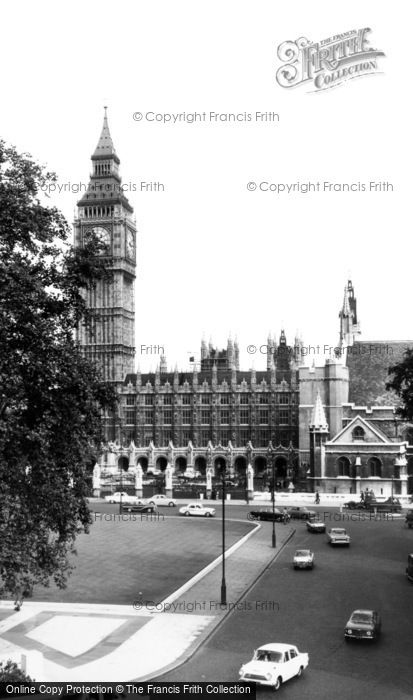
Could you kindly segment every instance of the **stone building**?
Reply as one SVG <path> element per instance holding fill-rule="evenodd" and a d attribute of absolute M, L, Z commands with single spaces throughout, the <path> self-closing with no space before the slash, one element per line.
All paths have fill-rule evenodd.
<path fill-rule="evenodd" d="M 86 355 L 101 368 L 104 378 L 113 383 L 119 396 L 119 411 L 105 417 L 105 443 L 97 457 L 99 468 L 109 474 L 128 474 L 132 481 L 139 465 L 144 472 L 162 473 L 169 464 L 173 471 L 188 475 L 205 474 L 209 467 L 215 473 L 225 466 L 230 475 L 244 476 L 250 464 L 256 476 L 268 475 L 274 467 L 276 480 L 285 486 L 293 481 L 296 487 L 324 491 L 358 492 L 368 483 L 378 493 L 413 491 L 413 427 L 400 422 L 396 413 L 396 399 L 384 390 L 389 366 L 400 360 L 412 342 L 361 341 L 356 298 L 351 280 L 346 286 L 340 318 L 339 341 L 335 354 L 320 366 L 304 366 L 301 340 L 297 338 L 289 347 L 283 330 L 278 340 L 268 337 L 266 371 L 241 370 L 237 340 L 228 339 L 227 348 L 219 349 L 202 341 L 200 359 L 189 371 L 169 371 L 163 356 L 155 373 L 135 372 L 135 323 L 134 282 L 136 274 L 137 230 L 132 208 L 123 192 L 118 159 L 110 133 L 105 109 L 102 131 L 93 156 L 89 187 L 79 202 L 74 228 L 75 246 L 83 246 L 93 231 L 103 243 L 102 254 L 113 274 L 113 281 L 102 280 L 88 293 L 87 304 L 94 317 L 91 329 L 79 328 L 78 339 Z"/>

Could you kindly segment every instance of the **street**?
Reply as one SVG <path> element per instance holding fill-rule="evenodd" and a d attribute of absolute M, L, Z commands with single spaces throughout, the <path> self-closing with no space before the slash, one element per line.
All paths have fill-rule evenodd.
<path fill-rule="evenodd" d="M 249 660 L 256 646 L 270 642 L 289 642 L 310 655 L 310 665 L 301 678 L 291 680 L 281 689 L 285 698 L 384 698 L 401 699 L 413 696 L 412 645 L 413 586 L 405 576 L 407 554 L 413 551 L 413 533 L 404 526 L 404 518 L 388 520 L 339 522 L 337 510 L 318 508 L 321 518 L 332 518 L 327 527 L 345 527 L 353 539 L 349 547 L 330 547 L 325 534 L 309 534 L 304 523 L 296 521 L 296 533 L 275 562 L 211 637 L 188 662 L 157 680 L 179 681 L 237 681 L 240 664 Z M 345 624 L 352 610 L 361 607 L 376 609 L 381 613 L 383 622 L 382 637 L 377 643 L 345 642 L 343 632 Z M 313 549 L 315 556 L 314 570 L 293 570 L 292 559 L 295 549 L 300 547 Z M 242 509 L 246 514 L 247 508 L 235 507 L 231 512 L 232 517 Z M 258 696 L 265 697 L 270 690 L 258 689 Z M 271 523 L 264 523 L 271 537 Z M 228 580 L 228 602 L 232 583 Z"/>

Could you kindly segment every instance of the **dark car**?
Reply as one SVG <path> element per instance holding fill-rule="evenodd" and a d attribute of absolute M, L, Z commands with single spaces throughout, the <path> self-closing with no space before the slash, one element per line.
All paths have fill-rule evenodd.
<path fill-rule="evenodd" d="M 284 520 L 289 521 L 290 517 L 288 513 L 284 513 L 277 508 L 275 508 L 273 514 L 273 509 L 265 509 L 253 510 L 248 513 L 248 519 L 251 520 L 270 521 L 283 522 Z"/>
<path fill-rule="evenodd" d="M 293 507 L 288 509 L 288 513 L 292 519 L 304 519 L 309 521 L 317 517 L 317 513 L 305 507 Z"/>
<path fill-rule="evenodd" d="M 352 510 L 358 509 L 356 510 L 364 510 L 366 509 L 366 505 L 364 501 L 357 501 L 351 500 L 342 504 L 344 508 Z"/>
<path fill-rule="evenodd" d="M 366 502 L 366 506 L 367 510 L 371 511 L 384 512 L 389 512 L 393 513 L 402 511 L 402 507 L 400 502 L 397 498 L 393 497 L 389 497 L 384 501 L 379 502 L 373 499 L 368 499 Z"/>
<path fill-rule="evenodd" d="M 380 617 L 377 611 L 361 609 L 353 611 L 345 627 L 344 633 L 346 641 L 353 639 L 359 639 L 376 640 L 380 636 L 381 630 L 381 622 Z"/>
<path fill-rule="evenodd" d="M 121 513 L 125 512 L 132 513 L 130 512 L 146 514 L 147 513 L 157 513 L 157 507 L 152 504 L 143 504 L 123 503 L 121 507 Z"/>

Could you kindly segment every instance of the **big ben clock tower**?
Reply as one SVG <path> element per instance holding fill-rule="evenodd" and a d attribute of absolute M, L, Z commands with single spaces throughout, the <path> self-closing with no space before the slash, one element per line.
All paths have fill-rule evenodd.
<path fill-rule="evenodd" d="M 90 328 L 79 327 L 78 338 L 86 356 L 100 368 L 105 380 L 118 384 L 123 382 L 127 374 L 134 372 L 135 339 L 134 284 L 136 273 L 136 228 L 133 216 L 133 209 L 123 193 L 119 169 L 120 161 L 115 151 L 109 129 L 105 106 L 103 126 L 97 146 L 92 156 L 92 170 L 88 189 L 77 204 L 77 217 L 74 223 L 74 235 L 75 247 L 83 246 L 91 234 L 97 236 L 104 245 L 101 254 L 107 258 L 108 266 L 112 273 L 112 280 L 98 280 L 96 287 L 87 292 L 87 306 L 95 316 Z"/>

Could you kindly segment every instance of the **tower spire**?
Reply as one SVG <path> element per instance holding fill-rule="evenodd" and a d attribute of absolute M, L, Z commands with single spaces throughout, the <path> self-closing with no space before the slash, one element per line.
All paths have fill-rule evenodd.
<path fill-rule="evenodd" d="M 110 132 L 108 123 L 107 112 L 107 105 L 104 108 L 104 115 L 103 124 L 99 140 L 92 157 L 101 156 L 108 157 L 117 155 L 114 146 L 112 138 Z"/>

